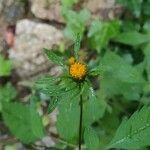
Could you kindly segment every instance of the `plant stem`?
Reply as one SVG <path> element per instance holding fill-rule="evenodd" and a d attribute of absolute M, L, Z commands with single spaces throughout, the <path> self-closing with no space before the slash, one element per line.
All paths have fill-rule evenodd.
<path fill-rule="evenodd" d="M 80 104 L 79 102 L 80 106 L 80 116 L 79 129 L 79 150 L 81 150 L 82 140 L 82 127 L 83 113 L 83 104 L 82 93 L 80 96 Z"/>

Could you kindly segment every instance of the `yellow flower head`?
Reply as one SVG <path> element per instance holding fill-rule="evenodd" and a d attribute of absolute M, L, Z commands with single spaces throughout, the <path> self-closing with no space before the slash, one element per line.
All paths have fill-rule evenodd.
<path fill-rule="evenodd" d="M 79 80 L 83 79 L 86 75 L 87 71 L 87 69 L 86 65 L 78 62 L 74 62 L 76 63 L 71 64 L 69 70 L 70 76 L 71 74 L 72 78 Z"/>
<path fill-rule="evenodd" d="M 71 65 L 75 63 L 75 58 L 74 57 L 70 57 L 69 60 L 69 64 Z"/>

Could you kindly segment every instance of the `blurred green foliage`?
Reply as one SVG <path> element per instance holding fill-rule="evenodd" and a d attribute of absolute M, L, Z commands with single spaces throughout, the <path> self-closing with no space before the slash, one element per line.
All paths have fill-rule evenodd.
<path fill-rule="evenodd" d="M 12 66 L 12 62 L 9 60 L 4 59 L 4 57 L 0 55 L 0 76 L 9 76 L 11 74 Z"/>
<path fill-rule="evenodd" d="M 85 9 L 77 10 L 73 7 L 81 1 L 75 0 L 61 0 L 62 12 L 66 25 L 64 31 L 65 36 L 72 43 L 76 43 L 74 47 L 74 54 L 76 59 L 80 58 L 78 54 L 80 46 L 85 50 L 88 56 L 89 62 L 87 62 L 88 72 L 89 78 L 82 85 L 80 90 L 75 82 L 72 82 L 72 79 L 68 77 L 68 69 L 66 66 L 66 56 L 68 56 L 68 52 L 64 53 L 65 57 L 62 57 L 62 53 L 58 55 L 57 53 L 45 49 L 45 52 L 49 59 L 56 64 L 61 66 L 65 74 L 59 77 L 49 76 L 44 76 L 37 80 L 32 90 L 34 91 L 29 105 L 26 105 L 18 103 L 10 102 L 16 98 L 16 93 L 13 87 L 9 84 L 0 88 L 0 101 L 2 114 L 6 124 L 12 133 L 24 143 L 31 143 L 44 136 L 44 131 L 41 119 L 37 112 L 36 104 L 41 99 L 36 94 L 38 93 L 47 95 L 48 107 L 48 112 L 50 113 L 57 107 L 59 112 L 57 116 L 57 121 L 56 125 L 60 139 L 64 141 L 63 143 L 59 142 L 54 147 L 54 149 L 60 148 L 65 149 L 73 149 L 77 147 L 78 142 L 79 118 L 80 110 L 79 103 L 81 92 L 84 98 L 83 115 L 83 129 L 82 137 L 83 139 L 82 148 L 90 150 L 123 149 L 146 150 L 150 143 L 149 139 L 150 133 L 150 110 L 149 106 L 150 102 L 150 6 L 150 0 L 116 0 L 116 3 L 124 7 L 122 18 L 116 18 L 113 20 L 104 21 L 100 20 L 93 20 L 89 11 Z M 0 56 L 0 76 L 10 75 L 11 69 L 11 62 Z"/>

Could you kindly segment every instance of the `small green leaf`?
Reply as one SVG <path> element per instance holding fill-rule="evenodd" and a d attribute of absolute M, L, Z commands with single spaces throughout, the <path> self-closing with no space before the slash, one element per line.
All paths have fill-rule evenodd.
<path fill-rule="evenodd" d="M 63 7 L 67 8 L 71 8 L 73 5 L 74 4 L 78 2 L 78 0 L 61 0 Z"/>
<path fill-rule="evenodd" d="M 64 18 L 66 22 L 66 28 L 64 29 L 64 33 L 66 37 L 74 41 L 75 41 L 77 37 L 77 33 L 82 39 L 83 35 L 83 34 L 85 30 L 86 24 L 88 20 L 90 17 L 90 12 L 88 10 L 84 9 L 79 12 L 76 12 L 72 10 L 64 10 Z"/>
<path fill-rule="evenodd" d="M 90 127 L 86 127 L 84 133 L 84 140 L 88 150 L 99 150 L 100 140 L 99 142 L 99 137 L 96 132 L 97 131 L 95 131 Z"/>
<path fill-rule="evenodd" d="M 15 99 L 17 95 L 16 89 L 9 83 L 7 83 L 4 87 L 0 87 L 0 111 L 1 113 L 2 106 L 2 102 L 9 102 Z"/>
<path fill-rule="evenodd" d="M 64 62 L 63 58 L 57 55 L 53 52 L 47 49 L 44 49 L 45 52 L 49 59 L 54 62 L 54 63 L 58 65 L 63 66 L 65 65 Z"/>
<path fill-rule="evenodd" d="M 145 146 L 146 146 L 150 145 L 149 137 L 150 135 L 150 107 L 143 107 L 140 111 L 136 111 L 128 120 L 124 120 L 119 127 L 117 131 L 115 136 L 111 142 L 109 146 L 109 148 L 114 148 L 131 149 L 139 149 Z"/>
<path fill-rule="evenodd" d="M 89 44 L 90 47 L 96 49 L 99 53 L 102 48 L 106 47 L 110 40 L 114 37 L 119 33 L 119 22 L 117 21 L 102 22 L 98 21 L 93 21 L 89 30 L 88 36 Z"/>
<path fill-rule="evenodd" d="M 79 59 L 78 54 L 79 56 L 78 52 L 79 54 L 80 46 L 81 38 L 78 34 L 75 41 L 74 50 L 75 58 L 78 60 Z"/>
<path fill-rule="evenodd" d="M 5 60 L 0 54 L 0 76 L 9 76 L 11 73 L 12 66 L 12 62 L 9 60 Z"/>
<path fill-rule="evenodd" d="M 38 139 L 42 138 L 44 136 L 43 127 L 41 119 L 36 111 L 34 107 L 30 106 L 26 106 L 20 103 L 5 103 L 7 102 L 3 103 L 2 112 L 4 120 L 5 123 L 12 133 L 24 143 L 28 143 L 26 144 L 33 142 Z"/>

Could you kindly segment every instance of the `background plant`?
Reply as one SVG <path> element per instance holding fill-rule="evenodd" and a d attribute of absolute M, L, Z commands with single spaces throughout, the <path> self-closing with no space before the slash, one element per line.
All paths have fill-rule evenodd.
<path fill-rule="evenodd" d="M 150 131 L 149 110 L 150 87 L 149 83 L 150 77 L 150 15 L 149 0 L 125 0 L 117 0 L 116 3 L 122 5 L 124 9 L 122 16 L 113 20 L 108 21 L 95 20 L 91 21 L 90 12 L 85 9 L 75 10 L 74 6 L 79 2 L 75 0 L 62 0 L 62 13 L 66 24 L 64 33 L 71 44 L 75 43 L 77 33 L 81 42 L 81 50 L 80 57 L 84 59 L 90 71 L 90 75 L 95 77 L 89 77 L 90 85 L 84 82 L 82 89 L 82 94 L 85 99 L 83 107 L 83 135 L 82 148 L 91 150 L 120 149 L 127 149 L 146 150 L 150 144 L 149 139 Z M 78 147 L 78 134 L 79 114 L 80 110 L 79 103 L 79 91 L 72 79 L 66 78 L 67 74 L 59 77 L 43 76 L 37 81 L 32 89 L 32 95 L 27 104 L 16 102 L 16 92 L 12 86 L 8 83 L 0 88 L 0 109 L 5 123 L 13 134 L 24 143 L 32 146 L 36 140 L 41 139 L 47 134 L 44 130 L 42 119 L 38 112 L 38 105 L 43 102 L 39 94 L 45 94 L 48 106 L 48 113 L 51 113 L 57 106 L 58 112 L 56 125 L 59 137 L 56 144 L 52 149 L 74 149 Z M 73 53 L 72 48 L 68 47 L 69 51 L 62 51 L 50 52 L 45 49 L 48 58 L 58 65 L 62 66 L 64 72 L 68 71 L 65 60 Z M 4 70 L 2 76 L 10 74 L 10 61 L 5 61 L 0 57 L 0 64 L 4 64 Z M 75 57 L 80 46 L 79 41 L 75 48 Z M 85 58 L 85 52 L 87 55 Z M 30 134 L 25 134 L 27 132 Z"/>

